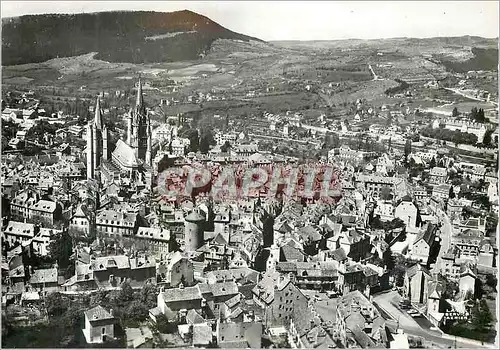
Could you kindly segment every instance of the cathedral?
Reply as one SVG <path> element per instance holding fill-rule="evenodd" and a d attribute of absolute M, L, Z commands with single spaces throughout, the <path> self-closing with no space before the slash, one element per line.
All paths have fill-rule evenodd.
<path fill-rule="evenodd" d="M 111 183 L 129 185 L 134 189 L 151 188 L 152 137 L 150 121 L 143 99 L 141 80 L 139 80 L 135 105 L 126 116 L 127 122 L 127 131 L 126 140 L 119 139 L 113 151 L 109 155 L 109 137 L 107 128 L 103 122 L 99 99 L 97 99 L 94 119 L 87 125 L 87 178 L 99 180 L 105 186 Z"/>

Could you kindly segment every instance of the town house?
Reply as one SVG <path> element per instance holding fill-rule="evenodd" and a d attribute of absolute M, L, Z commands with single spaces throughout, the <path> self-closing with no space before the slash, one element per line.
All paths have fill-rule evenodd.
<path fill-rule="evenodd" d="M 277 327 L 282 326 L 289 329 L 292 321 L 296 330 L 300 337 L 310 329 L 311 311 L 306 297 L 291 281 L 288 277 L 283 277 L 279 272 L 267 272 L 252 291 L 254 302 L 264 310 L 264 317 L 263 322 L 266 327 Z"/>
<path fill-rule="evenodd" d="M 97 306 L 93 308 L 84 312 L 85 320 L 85 328 L 83 329 L 83 333 L 88 344 L 102 343 L 108 340 L 112 340 L 114 337 L 114 327 L 116 320 L 113 315 L 113 311 L 112 309 L 108 311 L 101 306 Z"/>
<path fill-rule="evenodd" d="M 411 267 L 406 271 L 404 279 L 403 292 L 404 296 L 409 299 L 412 303 L 421 304 L 425 303 L 427 301 L 429 293 L 428 292 L 429 283 L 431 280 L 431 275 L 427 268 L 418 263 Z"/>

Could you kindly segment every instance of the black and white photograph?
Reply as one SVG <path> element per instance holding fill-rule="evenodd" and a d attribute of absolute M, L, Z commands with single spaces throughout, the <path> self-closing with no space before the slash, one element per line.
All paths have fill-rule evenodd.
<path fill-rule="evenodd" d="M 498 157 L 499 1 L 6 1 L 1 2 L 1 341 L 1 348 L 51 348 L 414 349 L 498 348 L 498 272 L 499 162 Z"/>

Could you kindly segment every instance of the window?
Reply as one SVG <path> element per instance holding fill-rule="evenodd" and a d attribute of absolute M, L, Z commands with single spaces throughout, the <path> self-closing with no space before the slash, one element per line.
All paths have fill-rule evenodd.
<path fill-rule="evenodd" d="M 102 327 L 102 335 L 105 335 L 106 333 L 106 328 L 104 327 Z"/>

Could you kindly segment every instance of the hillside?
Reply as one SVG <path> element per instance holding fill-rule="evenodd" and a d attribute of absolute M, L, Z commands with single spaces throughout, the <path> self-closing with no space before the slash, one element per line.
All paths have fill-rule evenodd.
<path fill-rule="evenodd" d="M 148 63 L 197 59 L 208 51 L 216 39 L 229 39 L 245 41 L 261 40 L 230 31 L 206 17 L 190 11 L 185 10 L 170 13 L 138 11 L 132 12 L 108 12 L 77 14 L 63 14 L 31 15 L 2 19 L 2 47 L 3 65 L 13 65 L 40 62 L 59 57 L 68 57 L 97 52 L 95 58 L 111 62 Z"/>

